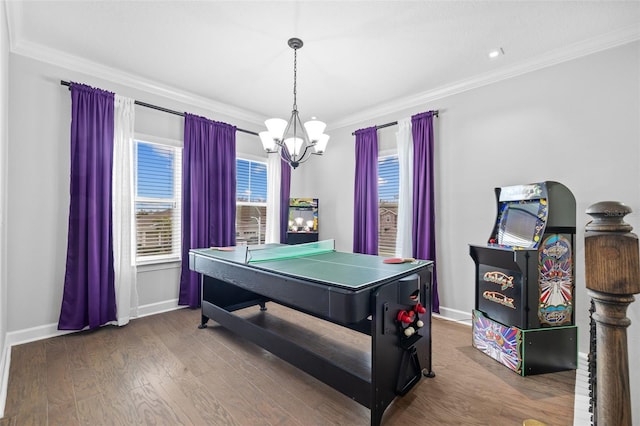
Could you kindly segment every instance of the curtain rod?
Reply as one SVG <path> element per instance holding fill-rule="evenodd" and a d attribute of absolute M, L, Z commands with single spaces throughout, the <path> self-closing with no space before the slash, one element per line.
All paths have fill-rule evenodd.
<path fill-rule="evenodd" d="M 185 113 L 158 106 L 144 102 L 136 100 L 134 100 L 134 104 L 149 108 L 176 115 L 184 117 Z M 251 134 L 259 137 L 258 133 L 236 127 L 236 130 L 245 133 Z M 61 85 L 66 86 L 70 86 L 71 83 L 67 81 L 61 80 Z"/>
<path fill-rule="evenodd" d="M 377 125 L 375 126 L 376 130 L 383 128 L 389 127 L 395 125 L 396 125 L 399 123 L 396 121 L 388 123 L 381 125 Z M 437 117 L 439 116 L 439 110 L 433 110 L 434 116 Z M 352 135 L 355 135 L 355 132 L 352 132 Z"/>

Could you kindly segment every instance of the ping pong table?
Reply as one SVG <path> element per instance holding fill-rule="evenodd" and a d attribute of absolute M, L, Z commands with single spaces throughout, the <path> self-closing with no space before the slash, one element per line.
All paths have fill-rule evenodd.
<path fill-rule="evenodd" d="M 346 395 L 371 410 L 371 425 L 380 425 L 385 408 L 398 396 L 406 394 L 423 376 L 433 377 L 431 352 L 431 289 L 433 261 L 417 260 L 396 264 L 383 264 L 383 257 L 335 251 L 333 240 L 291 246 L 275 244 L 226 248 L 191 249 L 189 255 L 190 269 L 201 274 L 201 328 L 206 328 L 209 319 L 233 331 Z M 371 365 L 368 377 L 363 377 L 281 334 L 241 317 L 232 312 L 252 306 L 265 310 L 268 302 L 273 302 L 371 336 Z"/>

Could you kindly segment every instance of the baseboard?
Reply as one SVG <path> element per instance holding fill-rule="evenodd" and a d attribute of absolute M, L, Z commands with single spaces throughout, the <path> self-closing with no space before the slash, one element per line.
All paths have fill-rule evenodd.
<path fill-rule="evenodd" d="M 463 311 L 445 307 L 441 306 L 439 307 L 440 313 L 438 314 L 432 314 L 436 317 L 444 319 L 462 323 L 464 324 L 471 325 L 471 311 Z"/>
<path fill-rule="evenodd" d="M 6 342 L 6 346 L 10 347 L 16 345 L 68 334 L 76 332 L 77 331 L 61 330 L 57 330 L 57 322 L 49 324 L 7 333 Z M 138 318 L 170 311 L 182 308 L 178 303 L 178 299 L 173 299 L 165 301 L 146 305 L 142 305 L 138 307 L 138 315 L 130 319 Z"/>
<path fill-rule="evenodd" d="M 10 362 L 11 354 L 10 348 L 5 338 L 5 344 L 2 350 L 2 356 L 0 360 L 0 418 L 4 418 L 4 412 L 6 404 L 7 393 L 8 389 L 8 383 Z"/>
<path fill-rule="evenodd" d="M 150 304 L 139 306 L 137 311 L 137 316 L 133 319 L 166 312 L 184 308 L 185 306 L 178 305 L 178 299 L 172 299 L 166 301 Z"/>
<path fill-rule="evenodd" d="M 75 331 L 61 330 L 57 330 L 57 323 L 53 323 L 16 331 L 8 332 L 6 336 L 6 341 L 9 348 L 15 345 L 29 343 L 35 341 L 72 333 Z"/>

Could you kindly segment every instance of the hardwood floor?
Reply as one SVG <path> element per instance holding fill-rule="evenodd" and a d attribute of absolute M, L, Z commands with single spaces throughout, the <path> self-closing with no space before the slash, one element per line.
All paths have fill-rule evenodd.
<path fill-rule="evenodd" d="M 370 419 L 368 409 L 274 356 L 210 321 L 207 329 L 199 330 L 200 314 L 198 310 L 183 309 L 134 320 L 124 328 L 104 327 L 99 330 L 72 334 L 13 347 L 5 414 L 0 425 L 292 425 L 369 425 Z M 433 368 L 437 377 L 423 379 L 406 395 L 395 400 L 385 413 L 382 425 L 521 425 L 524 419 L 533 418 L 549 425 L 573 425 L 575 371 L 520 377 L 472 347 L 470 327 L 441 319 L 433 319 Z M 240 313 L 255 322 L 268 321 L 305 341 L 313 342 L 317 350 L 348 364 L 354 370 L 367 367 L 369 338 L 274 304 L 270 304 L 266 314 L 253 307 Z"/>

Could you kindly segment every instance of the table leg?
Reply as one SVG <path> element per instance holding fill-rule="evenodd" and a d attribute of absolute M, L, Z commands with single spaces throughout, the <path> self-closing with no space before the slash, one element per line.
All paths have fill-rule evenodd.
<path fill-rule="evenodd" d="M 428 377 L 432 377 L 431 364 L 431 333 L 430 274 L 426 273 L 423 277 L 416 274 L 381 287 L 372 295 L 372 310 L 371 333 L 372 339 L 371 402 L 371 426 L 379 426 L 385 410 L 396 396 L 405 394 L 419 381 L 423 374 Z M 403 310 L 408 311 L 413 310 L 418 302 L 410 297 L 419 289 L 420 291 L 420 303 L 428 309 L 421 317 L 424 324 L 411 338 L 405 337 L 397 320 L 398 312 Z"/>
<path fill-rule="evenodd" d="M 209 318 L 203 315 L 201 317 L 201 322 L 198 326 L 198 329 L 202 329 L 207 328 L 207 323 L 209 319 Z"/>

